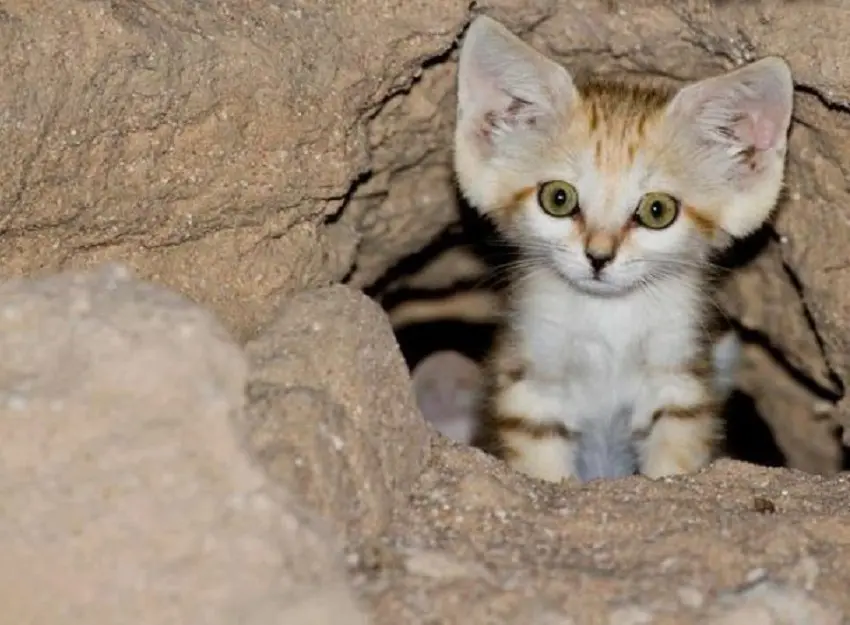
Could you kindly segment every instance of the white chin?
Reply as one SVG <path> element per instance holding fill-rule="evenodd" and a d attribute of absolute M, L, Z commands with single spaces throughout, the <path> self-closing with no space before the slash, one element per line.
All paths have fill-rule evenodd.
<path fill-rule="evenodd" d="M 625 295 L 633 291 L 639 285 L 638 281 L 626 279 L 613 280 L 603 274 L 601 278 L 593 278 L 590 271 L 584 272 L 569 271 L 566 267 L 561 267 L 557 260 L 553 265 L 555 271 L 569 286 L 578 291 L 586 294 L 601 297 L 615 297 Z"/>
<path fill-rule="evenodd" d="M 613 283 L 605 279 L 595 279 L 590 277 L 577 279 L 564 276 L 570 285 L 577 290 L 590 295 L 605 297 L 614 297 L 626 294 L 633 290 L 634 284 Z"/>

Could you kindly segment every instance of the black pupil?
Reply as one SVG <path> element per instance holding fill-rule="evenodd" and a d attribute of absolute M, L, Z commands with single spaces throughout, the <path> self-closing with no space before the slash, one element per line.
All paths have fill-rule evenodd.
<path fill-rule="evenodd" d="M 559 188 L 555 190 L 552 198 L 553 202 L 556 206 L 563 206 L 567 201 L 567 193 L 563 188 Z"/>
<path fill-rule="evenodd" d="M 664 207 L 663 203 L 659 201 L 656 201 L 651 204 L 650 208 L 650 212 L 653 218 L 659 218 L 664 215 Z"/>

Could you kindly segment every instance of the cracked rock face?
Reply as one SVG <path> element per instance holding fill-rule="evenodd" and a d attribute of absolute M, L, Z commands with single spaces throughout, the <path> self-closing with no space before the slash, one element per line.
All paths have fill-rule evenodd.
<path fill-rule="evenodd" d="M 0 287 L 0 482 L 5 506 L 0 514 L 0 601 L 13 622 L 73 624 L 119 622 L 129 609 L 149 623 L 510 623 L 833 624 L 848 612 L 847 476 L 826 477 L 724 461 L 698 475 L 657 482 L 637 478 L 579 486 L 534 484 L 480 453 L 450 444 L 426 426 L 416 411 L 401 355 L 380 309 L 351 287 L 367 287 L 401 258 L 421 248 L 458 216 L 450 165 L 456 40 L 470 19 L 469 2 L 163 2 L 8 2 L 0 5 L 0 161 L 0 277 L 10 281 Z M 725 286 L 720 303 L 762 342 L 749 351 L 745 380 L 794 466 L 829 474 L 841 464 L 833 424 L 850 425 L 844 382 L 850 378 L 850 224 L 846 181 L 850 160 L 850 15 L 834 3 L 740 2 L 490 0 L 476 5 L 569 67 L 651 72 L 684 82 L 771 53 L 788 59 L 797 85 L 786 196 L 758 254 Z M 136 275 L 114 268 L 84 271 L 106 261 L 119 261 Z"/>

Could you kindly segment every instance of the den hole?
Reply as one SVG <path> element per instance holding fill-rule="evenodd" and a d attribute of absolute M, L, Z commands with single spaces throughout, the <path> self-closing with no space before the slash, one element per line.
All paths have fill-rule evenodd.
<path fill-rule="evenodd" d="M 484 313 L 474 305 L 461 312 L 463 304 L 451 306 L 448 302 L 500 293 L 506 283 L 503 269 L 516 257 L 516 253 L 486 220 L 482 218 L 458 195 L 457 200 L 459 219 L 448 227 L 421 250 L 403 259 L 366 290 L 389 314 L 397 340 L 410 371 L 432 353 L 443 350 L 454 350 L 479 363 L 489 351 L 497 326 L 494 316 Z M 769 467 L 787 467 L 787 460 L 764 416 L 760 414 L 753 397 L 738 388 L 730 397 L 724 411 L 726 441 L 725 454 L 734 459 Z M 446 253 L 460 251 L 486 269 L 474 277 L 453 276 L 450 262 L 442 267 L 437 285 L 420 286 L 415 279 Z M 768 227 L 734 246 L 718 263 L 730 269 L 735 269 L 753 261 L 774 235 Z M 744 342 L 754 342 L 771 351 L 763 336 L 738 328 Z M 843 469 L 850 469 L 850 448 L 843 447 Z M 790 368 L 778 352 L 773 355 L 784 368 Z M 841 441 L 842 430 L 838 426 L 833 434 Z M 412 315 L 403 313 L 411 308 L 420 310 Z M 796 372 L 789 369 L 789 376 L 798 377 Z"/>

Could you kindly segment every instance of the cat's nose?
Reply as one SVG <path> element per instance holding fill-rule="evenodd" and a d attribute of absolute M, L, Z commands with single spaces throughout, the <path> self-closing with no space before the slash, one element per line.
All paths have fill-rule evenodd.
<path fill-rule="evenodd" d="M 613 253 L 607 251 L 587 249 L 585 253 L 595 274 L 598 274 L 614 257 Z"/>

